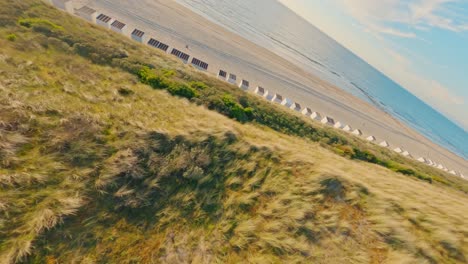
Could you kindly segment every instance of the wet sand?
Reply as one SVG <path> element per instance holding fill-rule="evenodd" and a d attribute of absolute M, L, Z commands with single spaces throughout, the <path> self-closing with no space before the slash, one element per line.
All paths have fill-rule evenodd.
<path fill-rule="evenodd" d="M 87 1 L 75 0 L 75 7 L 80 7 L 85 3 L 89 6 L 101 12 L 127 24 L 123 31 L 128 37 L 135 27 L 145 32 L 144 44 L 152 37 L 170 46 L 169 51 L 174 48 L 209 63 L 208 73 L 216 75 L 220 69 L 236 74 L 239 82 L 244 79 L 249 81 L 251 92 L 259 85 L 272 92 L 276 92 L 313 110 L 332 117 L 337 121 L 363 131 L 363 139 L 373 134 L 377 139 L 377 144 L 384 140 L 388 141 L 392 149 L 399 147 L 410 152 L 414 158 L 425 157 L 468 176 L 468 161 L 432 142 L 417 132 L 376 107 L 322 80 L 317 76 L 303 70 L 295 65 L 271 52 L 215 24 L 172 0 L 143 0 L 135 1 L 113 0 L 93 0 Z"/>

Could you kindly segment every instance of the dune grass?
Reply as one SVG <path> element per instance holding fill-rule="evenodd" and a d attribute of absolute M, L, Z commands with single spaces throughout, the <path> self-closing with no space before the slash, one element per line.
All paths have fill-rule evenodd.
<path fill-rule="evenodd" d="M 462 181 L 403 158 L 358 139 L 313 123 L 291 112 L 283 110 L 181 64 L 166 55 L 71 17 L 34 0 L 0 2 L 0 168 L 0 263 L 305 263 L 466 263 L 468 251 L 468 226 L 465 219 L 468 208 L 467 185 Z"/>

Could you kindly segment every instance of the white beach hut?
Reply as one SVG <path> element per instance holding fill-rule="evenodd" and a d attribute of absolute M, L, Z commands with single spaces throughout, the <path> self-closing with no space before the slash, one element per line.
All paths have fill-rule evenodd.
<path fill-rule="evenodd" d="M 383 147 L 389 147 L 390 146 L 388 142 L 386 141 L 382 141 L 379 145 Z"/>
<path fill-rule="evenodd" d="M 96 24 L 102 26 L 106 28 L 109 28 L 110 26 L 110 22 L 112 19 L 112 18 L 104 14 L 101 14 L 96 17 Z"/>
<path fill-rule="evenodd" d="M 249 81 L 243 79 L 239 85 L 239 89 L 240 88 L 244 90 L 248 90 L 249 89 L 249 85 L 250 85 Z"/>
<path fill-rule="evenodd" d="M 293 111 L 301 112 L 302 108 L 300 104 L 295 102 L 291 105 L 290 109 L 295 110 Z"/>
<path fill-rule="evenodd" d="M 432 160 L 428 159 L 427 159 L 426 163 L 431 166 L 435 165 L 434 164 L 434 162 Z"/>
<path fill-rule="evenodd" d="M 270 100 L 271 101 L 275 103 L 281 104 L 283 100 L 283 96 L 277 93 L 275 93 Z"/>
<path fill-rule="evenodd" d="M 372 142 L 376 141 L 376 138 L 374 136 L 370 136 L 366 138 L 366 140 Z"/>
<path fill-rule="evenodd" d="M 352 132 L 352 134 L 358 136 L 362 136 L 363 134 L 361 130 L 359 129 L 354 129 Z"/>
<path fill-rule="evenodd" d="M 126 24 L 117 20 L 114 20 L 111 25 L 111 30 L 115 31 L 115 32 L 123 34 L 123 30 L 126 25 Z"/>
<path fill-rule="evenodd" d="M 444 166 L 440 164 L 439 165 L 438 163 L 437 168 L 443 170 L 444 168 Z"/>
<path fill-rule="evenodd" d="M 220 69 L 218 73 L 218 76 L 217 76 L 219 79 L 226 80 L 227 76 L 227 72 L 223 70 Z M 258 87 L 257 88 L 258 90 Z"/>
<path fill-rule="evenodd" d="M 404 151 L 399 147 L 398 147 L 393 150 L 393 151 L 397 153 L 401 153 Z"/>
<path fill-rule="evenodd" d="M 294 102 L 290 99 L 288 98 L 284 98 L 282 102 L 281 101 L 281 105 L 286 106 L 284 107 L 290 108 L 292 106 Z"/>
<path fill-rule="evenodd" d="M 427 163 L 427 162 L 426 158 L 422 157 L 421 157 L 416 160 L 422 163 Z"/>
<path fill-rule="evenodd" d="M 334 126 L 334 128 L 341 129 L 343 128 L 343 124 L 339 121 L 337 121 Z"/>
<path fill-rule="evenodd" d="M 50 2 L 56 7 L 65 11 L 69 13 L 73 13 L 73 4 L 71 0 L 51 0 Z"/>
<path fill-rule="evenodd" d="M 75 14 L 80 17 L 90 22 L 95 23 L 96 23 L 96 21 L 97 11 L 87 6 L 83 6 L 75 11 Z"/>
<path fill-rule="evenodd" d="M 168 45 L 157 40 L 153 38 L 150 38 L 149 42 L 148 40 L 148 45 L 161 50 L 165 52 L 167 52 L 169 45 Z M 224 78 L 225 80 L 225 77 Z"/>
<path fill-rule="evenodd" d="M 322 117 L 322 116 L 319 112 L 315 112 L 315 111 L 311 114 L 310 118 L 311 116 L 311 119 L 318 120 L 316 121 L 321 121 Z"/>
<path fill-rule="evenodd" d="M 313 112 L 310 108 L 306 107 L 302 110 L 302 111 L 301 113 L 306 116 L 309 117 L 311 116 Z"/>
<path fill-rule="evenodd" d="M 457 175 L 456 171 L 452 170 L 450 170 L 449 173 L 453 175 Z"/>
<path fill-rule="evenodd" d="M 193 66 L 199 70 L 203 71 L 207 71 L 209 66 L 209 64 L 201 60 L 194 57 L 193 59 L 192 57 L 192 63 L 191 61 L 192 66 Z"/>
<path fill-rule="evenodd" d="M 234 84 L 238 83 L 237 82 L 237 76 L 234 74 L 230 73 L 228 78 L 228 82 Z"/>
<path fill-rule="evenodd" d="M 404 150 L 401 154 L 406 157 L 412 158 L 412 156 L 409 152 L 405 150 L 405 152 Z"/>
<path fill-rule="evenodd" d="M 335 123 L 334 119 L 330 117 L 326 116 L 323 119 L 322 117 L 321 123 L 327 125 L 333 126 Z"/>
<path fill-rule="evenodd" d="M 173 48 L 171 52 L 171 55 L 173 55 L 177 57 L 183 61 L 185 63 L 187 63 L 190 57 L 190 55 L 183 52 L 175 48 Z"/>
<path fill-rule="evenodd" d="M 343 130 L 347 132 L 351 132 L 352 131 L 352 127 L 348 125 L 345 125 L 343 128 Z"/>
<path fill-rule="evenodd" d="M 254 93 L 258 95 L 263 97 L 264 95 L 268 93 L 268 91 L 266 91 L 263 87 L 257 86 L 255 90 L 254 89 Z"/>
<path fill-rule="evenodd" d="M 143 41 L 143 37 L 145 34 L 146 33 L 138 29 L 134 29 L 132 33 L 131 34 L 131 38 L 136 41 L 142 43 Z M 173 55 L 175 55 L 174 53 Z M 187 59 L 188 61 L 188 58 Z"/>

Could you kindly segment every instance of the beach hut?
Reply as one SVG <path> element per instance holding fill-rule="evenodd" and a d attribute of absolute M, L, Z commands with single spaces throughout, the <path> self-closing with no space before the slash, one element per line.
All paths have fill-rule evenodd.
<path fill-rule="evenodd" d="M 230 73 L 229 75 L 228 82 L 234 84 L 236 84 L 237 80 L 237 76 L 234 74 Z"/>
<path fill-rule="evenodd" d="M 96 23 L 96 21 L 97 11 L 87 6 L 83 6 L 75 11 L 75 14 L 80 17 L 90 22 L 95 23 Z"/>
<path fill-rule="evenodd" d="M 330 117 L 326 116 L 323 119 L 322 117 L 321 123 L 327 125 L 333 126 L 335 123 L 334 119 Z"/>
<path fill-rule="evenodd" d="M 227 72 L 223 70 L 219 70 L 218 77 L 219 78 L 223 80 L 226 80 L 227 76 Z"/>
<path fill-rule="evenodd" d="M 310 117 L 311 117 L 311 119 L 319 121 L 321 121 L 322 117 L 322 115 L 318 112 L 313 112 Z"/>
<path fill-rule="evenodd" d="M 457 175 L 456 171 L 452 170 L 450 170 L 449 173 L 453 175 Z"/>
<path fill-rule="evenodd" d="M 266 93 L 268 93 L 263 87 L 257 86 L 255 90 L 254 89 L 254 93 L 258 95 L 263 97 Z"/>
<path fill-rule="evenodd" d="M 111 30 L 115 31 L 115 32 L 123 34 L 123 28 L 127 25 L 117 20 L 114 20 L 111 25 Z"/>
<path fill-rule="evenodd" d="M 439 164 L 435 167 L 442 170 L 444 169 L 444 166 L 440 164 Z"/>
<path fill-rule="evenodd" d="M 366 138 L 366 140 L 372 142 L 376 141 L 376 138 L 374 136 L 370 136 Z"/>
<path fill-rule="evenodd" d="M 71 0 L 52 0 L 51 3 L 52 4 L 56 7 L 65 11 L 69 13 L 73 13 L 73 4 Z"/>
<path fill-rule="evenodd" d="M 185 63 L 187 63 L 190 57 L 191 56 L 175 48 L 173 48 L 171 52 L 171 54 L 179 58 Z"/>
<path fill-rule="evenodd" d="M 347 132 L 351 132 L 352 131 L 352 127 L 348 125 L 345 125 L 343 128 L 343 130 Z"/>
<path fill-rule="evenodd" d="M 209 64 L 196 58 L 192 58 L 192 60 L 191 64 L 198 69 L 204 71 L 208 70 L 208 68 Z"/>
<path fill-rule="evenodd" d="M 352 132 L 352 134 L 358 136 L 362 136 L 363 135 L 362 131 L 358 129 L 354 129 Z"/>
<path fill-rule="evenodd" d="M 428 159 L 427 159 L 426 163 L 431 166 L 435 165 L 434 164 L 434 162 L 432 160 Z"/>
<path fill-rule="evenodd" d="M 401 154 L 406 157 L 412 158 L 412 155 L 407 151 L 403 151 Z"/>
<path fill-rule="evenodd" d="M 239 89 L 240 88 L 244 90 L 248 90 L 249 89 L 249 85 L 250 85 L 249 81 L 243 79 L 239 85 Z"/>
<path fill-rule="evenodd" d="M 101 14 L 96 17 L 96 24 L 102 26 L 106 28 L 109 28 L 110 26 L 110 22 L 112 19 L 112 18 L 104 14 Z"/>
<path fill-rule="evenodd" d="M 136 41 L 142 43 L 143 41 L 143 37 L 145 34 L 146 33 L 138 29 L 134 29 L 134 30 L 131 34 L 131 38 Z M 187 59 L 188 61 L 188 58 Z"/>
<path fill-rule="evenodd" d="M 422 163 L 427 163 L 427 162 L 426 158 L 422 157 L 421 157 L 416 160 Z"/>
<path fill-rule="evenodd" d="M 383 147 L 389 147 L 390 146 L 388 142 L 386 141 L 382 141 L 379 145 Z"/>
<path fill-rule="evenodd" d="M 393 151 L 397 153 L 401 153 L 404 151 L 399 147 L 398 147 L 393 150 Z"/>
<path fill-rule="evenodd" d="M 302 114 L 309 117 L 311 116 L 313 112 L 310 108 L 306 107 L 302 110 Z"/>
<path fill-rule="evenodd" d="M 335 123 L 334 128 L 341 129 L 343 128 L 343 124 L 339 121 L 338 121 L 336 122 Z"/>
<path fill-rule="evenodd" d="M 466 176 L 460 173 L 460 177 L 464 179 L 467 179 Z"/>
<path fill-rule="evenodd" d="M 274 102 L 275 103 L 281 104 L 283 100 L 283 96 L 277 93 L 275 93 L 272 97 L 270 101 Z"/>
<path fill-rule="evenodd" d="M 302 108 L 300 104 L 295 102 L 291 105 L 290 109 L 295 110 L 293 111 L 301 112 Z"/>
<path fill-rule="evenodd" d="M 288 108 L 289 108 L 293 105 L 293 101 L 292 100 L 288 98 L 284 98 L 282 102 L 281 101 L 281 105 L 286 106 Z"/>
<path fill-rule="evenodd" d="M 161 42 L 153 38 L 150 38 L 149 42 L 148 40 L 148 45 L 149 45 L 156 48 L 161 50 L 165 52 L 167 52 L 167 51 L 169 47 L 168 45 Z"/>

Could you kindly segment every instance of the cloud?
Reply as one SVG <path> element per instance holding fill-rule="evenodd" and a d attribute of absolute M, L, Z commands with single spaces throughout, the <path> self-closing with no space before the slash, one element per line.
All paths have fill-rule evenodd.
<path fill-rule="evenodd" d="M 414 31 L 427 31 L 433 28 L 448 30 L 456 32 L 468 31 L 468 10 L 464 9 L 456 4 L 463 0 L 358 0 L 336 0 L 344 9 L 348 13 L 361 23 L 366 29 L 381 34 L 385 34 L 405 38 L 416 38 Z"/>

